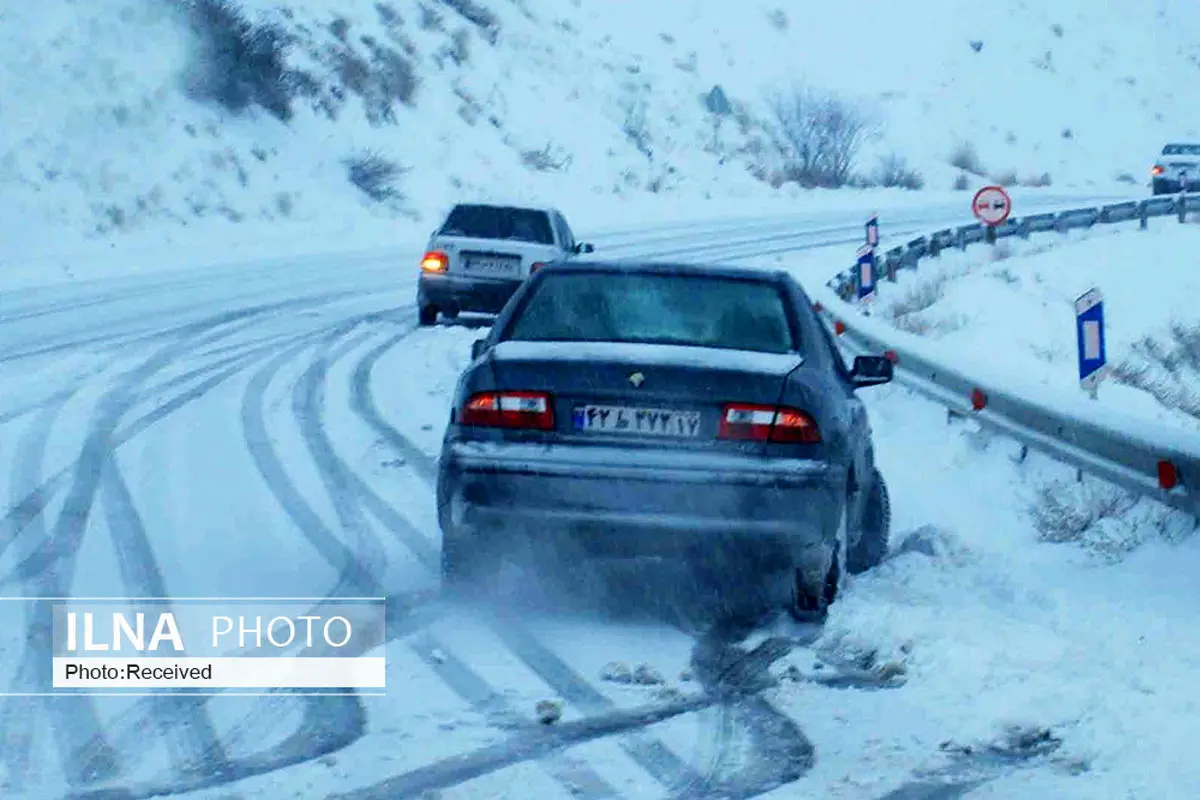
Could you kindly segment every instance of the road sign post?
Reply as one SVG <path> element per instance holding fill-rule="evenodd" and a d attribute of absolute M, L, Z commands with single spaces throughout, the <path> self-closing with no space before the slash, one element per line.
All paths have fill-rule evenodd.
<path fill-rule="evenodd" d="M 864 245 L 858 249 L 856 269 L 857 296 L 860 303 L 868 304 L 874 300 L 876 291 L 877 261 L 874 248 L 869 245 Z"/>
<path fill-rule="evenodd" d="M 974 195 L 972 202 L 972 209 L 974 216 L 987 226 L 987 240 L 991 245 L 996 242 L 996 228 L 1008 219 L 1012 211 L 1012 200 L 1002 186 L 990 185 L 982 188 Z"/>
<path fill-rule="evenodd" d="M 1106 356 L 1103 297 L 1099 289 L 1093 288 L 1079 297 L 1075 302 L 1077 341 L 1077 356 L 1080 385 L 1093 400 L 1097 398 L 1099 382 L 1104 378 L 1106 370 Z"/>
<path fill-rule="evenodd" d="M 868 219 L 865 226 L 866 236 L 866 246 L 873 248 L 877 248 L 879 244 L 879 220 L 878 215 L 874 215 Z"/>

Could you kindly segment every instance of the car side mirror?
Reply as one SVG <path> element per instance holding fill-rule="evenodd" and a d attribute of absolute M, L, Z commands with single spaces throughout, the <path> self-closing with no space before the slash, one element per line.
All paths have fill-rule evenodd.
<path fill-rule="evenodd" d="M 585 242 L 575 244 L 574 251 L 577 254 L 586 254 L 594 252 L 595 248 L 593 244 Z"/>
<path fill-rule="evenodd" d="M 893 378 L 894 365 L 890 359 L 884 356 L 857 356 L 854 360 L 850 378 L 855 388 L 859 388 L 889 383 Z"/>
<path fill-rule="evenodd" d="M 478 359 L 486 350 L 486 339 L 481 338 L 472 342 L 471 349 L 471 357 L 473 361 Z"/>

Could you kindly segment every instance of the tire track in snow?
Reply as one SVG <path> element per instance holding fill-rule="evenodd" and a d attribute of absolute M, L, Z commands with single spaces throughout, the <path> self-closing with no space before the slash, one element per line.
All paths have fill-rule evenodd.
<path fill-rule="evenodd" d="M 257 371 L 251 379 L 242 401 L 241 418 L 245 443 L 257 470 L 277 503 L 306 540 L 327 563 L 337 571 L 337 583 L 329 596 L 366 596 L 378 593 L 380 588 L 372 573 L 316 512 L 291 480 L 281 459 L 276 453 L 266 426 L 266 394 L 271 383 L 288 362 L 294 360 L 310 346 L 307 342 L 285 349 Z M 326 344 L 349 335 L 360 320 L 341 325 L 324 339 Z"/>
<path fill-rule="evenodd" d="M 160 568 L 154 555 L 151 542 L 128 487 L 121 474 L 114 453 L 109 453 L 101 478 L 101 499 L 123 583 L 131 596 L 163 598 L 170 596 Z M 153 697 L 151 720 L 173 756 L 172 768 L 180 775 L 187 775 L 205 769 L 222 769 L 226 761 L 226 756 L 206 707 L 195 699 L 176 695 Z M 170 603 L 157 603 L 156 607 L 166 605 L 169 612 Z"/>
<path fill-rule="evenodd" d="M 84 533 L 106 457 L 121 443 L 116 432 L 124 413 L 135 403 L 139 385 L 197 344 L 197 339 L 240 320 L 290 304 L 276 304 L 224 314 L 183 327 L 181 335 L 130 371 L 102 397 L 94 413 L 85 442 L 74 466 L 62 471 L 55 479 L 41 484 L 4 517 L 0 552 L 30 528 L 43 539 L 17 572 L 37 581 L 37 591 L 23 594 L 43 597 L 68 595 L 76 553 Z M 63 774 L 72 786 L 114 777 L 120 768 L 116 751 L 108 743 L 100 725 L 91 697 L 44 697 L 44 705 L 63 764 Z M 51 674 L 52 606 L 46 602 L 34 603 L 25 635 L 26 647 L 22 662 L 30 661 L 34 680 Z M 28 450 L 24 460 L 19 461 L 18 473 L 39 476 L 49 422 L 39 445 Z M 54 528 L 48 532 L 41 517 L 50 499 L 61 487 L 70 490 Z M 23 706 L 8 721 L 16 727 L 32 729 L 32 707 Z M 42 569 L 31 569 L 34 564 L 44 565 Z M 146 427 L 163 417 L 147 421 Z"/>
<path fill-rule="evenodd" d="M 538 726 L 515 711 L 496 690 L 428 633 L 422 633 L 410 645 L 431 670 L 435 672 L 456 694 L 497 728 L 535 734 Z M 619 793 L 587 764 L 560 751 L 553 751 L 540 760 L 552 777 L 565 787 L 571 795 L 589 800 L 601 800 L 620 797 Z"/>
<path fill-rule="evenodd" d="M 123 414 L 135 402 L 136 388 L 194 344 L 194 336 L 238 319 L 224 315 L 195 329 L 193 337 L 185 336 L 162 347 L 124 376 L 102 396 L 94 410 L 81 451 L 69 474 L 66 500 L 53 527 L 43 532 L 43 542 L 24 563 L 38 565 L 37 570 L 25 572 L 37 587 L 29 596 L 68 597 L 74 574 L 75 562 L 98 491 L 101 474 L 115 444 L 113 440 Z M 82 696 L 46 698 L 45 706 L 62 763 L 64 776 L 71 787 L 113 778 L 123 770 L 119 757 L 106 738 L 92 697 Z M 35 603 L 25 634 L 25 648 L 33 662 L 34 675 L 47 676 L 52 674 L 53 605 L 45 601 Z M 40 474 L 40 455 L 37 463 L 19 469 L 26 474 Z M 40 509 L 35 521 L 42 526 Z"/>
<path fill-rule="evenodd" d="M 5 746 L 0 752 L 7 770 L 9 783 L 19 790 L 33 777 L 30 773 L 30 754 L 33 747 L 35 730 L 32 722 L 39 707 L 51 715 L 60 715 L 53 727 L 57 730 L 69 724 L 71 720 L 60 717 L 65 707 L 49 702 L 52 698 L 10 696 L 4 699 L 3 709 L 0 713 L 0 729 L 5 735 Z M 11 488 L 14 496 L 22 496 L 30 482 L 37 484 L 42 473 L 46 446 L 55 421 L 77 387 L 56 402 L 46 405 L 17 445 L 15 465 L 11 478 Z M 38 658 L 39 647 L 25 646 L 11 691 L 32 693 L 41 691 L 45 680 L 44 661 Z M 37 620 L 40 601 L 24 603 L 26 624 L 31 627 Z M 30 520 L 30 535 L 42 539 L 46 534 L 44 521 L 39 516 Z M 22 593 L 31 596 L 52 594 L 35 590 Z"/>
<path fill-rule="evenodd" d="M 0 517 L 0 555 L 21 536 L 22 532 L 42 513 L 55 494 L 67 486 L 72 471 L 70 467 L 60 471 L 27 494 Z M 240 370 L 235 369 L 223 374 L 219 380 L 210 380 L 193 390 L 164 403 L 130 423 L 115 438 L 116 445 L 120 446 L 183 406 L 200 397 Z M 294 300 L 247 310 L 246 314 L 267 313 L 297 304 Z M 161 336 L 180 333 L 187 330 L 189 325 L 165 331 Z M 317 303 L 324 302 L 324 298 L 317 298 L 309 302 Z M 306 332 L 297 338 L 314 335 Z M 215 329 L 220 327 L 220 323 L 210 326 Z M 154 341 L 161 345 L 161 337 Z M 203 324 L 194 322 L 192 327 Z"/>

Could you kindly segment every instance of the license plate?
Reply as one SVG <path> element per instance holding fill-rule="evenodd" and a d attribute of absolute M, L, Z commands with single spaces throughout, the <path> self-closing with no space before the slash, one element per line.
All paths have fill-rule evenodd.
<path fill-rule="evenodd" d="M 494 276 L 514 277 L 518 274 L 520 262 L 518 259 L 482 257 L 469 257 L 465 263 L 469 272 Z"/>
<path fill-rule="evenodd" d="M 695 438 L 700 433 L 701 413 L 696 411 L 628 407 L 601 405 L 586 405 L 573 409 L 573 422 L 576 430 L 600 433 L 632 433 L 653 436 Z"/>

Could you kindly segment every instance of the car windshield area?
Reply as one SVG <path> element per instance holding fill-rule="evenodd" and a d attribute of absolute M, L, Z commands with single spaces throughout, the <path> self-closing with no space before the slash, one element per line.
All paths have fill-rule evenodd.
<path fill-rule="evenodd" d="M 523 341 L 616 342 L 680 345 L 774 353 L 798 352 L 800 348 L 792 329 L 785 295 L 775 283 L 718 276 L 580 271 L 544 275 L 502 338 Z"/>
<path fill-rule="evenodd" d="M 444 235 L 499 240 L 510 240 L 549 245 L 555 244 L 549 215 L 541 210 L 481 205 L 458 205 L 452 210 L 438 234 Z"/>
<path fill-rule="evenodd" d="M 1200 144 L 1169 144 L 1164 147 L 1161 155 L 1175 155 L 1200 156 Z"/>

